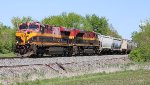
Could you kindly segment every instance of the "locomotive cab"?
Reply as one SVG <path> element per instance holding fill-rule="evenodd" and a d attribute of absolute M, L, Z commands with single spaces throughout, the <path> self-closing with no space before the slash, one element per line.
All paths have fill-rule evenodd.
<path fill-rule="evenodd" d="M 23 45 L 28 44 L 29 43 L 29 39 L 33 38 L 32 37 L 37 35 L 37 33 L 42 32 L 40 33 L 44 33 L 44 26 L 37 22 L 31 22 L 27 23 L 23 23 L 20 25 L 19 26 L 18 31 L 16 33 L 16 44 Z M 20 42 L 21 41 L 23 42 Z"/>
<path fill-rule="evenodd" d="M 32 42 L 37 41 L 37 37 L 34 37 L 38 35 L 38 33 L 44 33 L 44 25 L 43 25 L 38 22 L 26 22 L 28 23 L 23 23 L 18 26 L 18 30 L 16 32 L 16 51 L 15 49 L 16 53 L 18 53 L 22 55 L 27 53 L 28 52 Z"/>

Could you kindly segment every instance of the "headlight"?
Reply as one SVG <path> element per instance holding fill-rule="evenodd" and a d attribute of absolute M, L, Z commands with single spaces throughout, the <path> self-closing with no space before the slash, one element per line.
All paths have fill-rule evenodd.
<path fill-rule="evenodd" d="M 16 41 L 17 44 L 20 42 Z"/>

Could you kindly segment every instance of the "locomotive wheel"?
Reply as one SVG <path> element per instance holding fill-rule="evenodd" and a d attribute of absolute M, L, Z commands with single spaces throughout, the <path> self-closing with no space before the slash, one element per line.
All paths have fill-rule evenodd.
<path fill-rule="evenodd" d="M 64 56 L 69 57 L 73 56 L 72 55 L 69 51 L 66 51 L 64 55 Z"/>
<path fill-rule="evenodd" d="M 72 56 L 72 52 L 68 52 L 67 56 L 70 57 Z"/>
<path fill-rule="evenodd" d="M 71 47 L 70 46 L 67 50 L 67 56 L 70 57 L 72 56 L 73 52 L 73 48 Z"/>
<path fill-rule="evenodd" d="M 38 54 L 40 53 L 37 53 L 37 57 L 43 57 L 43 54 L 42 53 Z"/>
<path fill-rule="evenodd" d="M 38 56 L 35 54 L 30 55 L 31 58 L 36 58 Z"/>
<path fill-rule="evenodd" d="M 79 54 L 77 46 L 74 46 L 72 50 L 73 50 L 72 55 L 74 56 L 78 56 Z"/>

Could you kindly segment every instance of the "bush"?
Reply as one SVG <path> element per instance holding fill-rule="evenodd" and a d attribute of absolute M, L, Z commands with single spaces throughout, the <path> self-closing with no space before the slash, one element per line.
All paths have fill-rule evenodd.
<path fill-rule="evenodd" d="M 0 24 L 0 53 L 5 54 L 9 53 L 13 51 L 13 49 L 12 49 L 15 44 L 15 30 L 9 27 L 2 24 Z"/>
<path fill-rule="evenodd" d="M 129 58 L 134 61 L 137 62 L 142 62 L 146 61 L 146 59 L 145 55 L 142 50 L 142 49 L 137 48 L 137 49 L 132 50 L 130 54 L 129 53 Z"/>
<path fill-rule="evenodd" d="M 137 48 L 130 53 L 129 57 L 133 60 L 138 62 L 141 61 L 150 61 L 150 20 L 148 20 L 143 23 L 145 24 L 141 24 L 140 27 L 140 31 L 138 32 L 134 32 L 132 35 L 132 39 L 136 42 L 138 43 L 138 48 Z"/>

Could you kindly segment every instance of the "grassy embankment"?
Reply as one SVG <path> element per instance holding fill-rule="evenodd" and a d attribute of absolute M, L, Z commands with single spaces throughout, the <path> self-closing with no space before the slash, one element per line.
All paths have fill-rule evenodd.
<path fill-rule="evenodd" d="M 107 73 L 102 73 L 92 74 L 80 76 L 68 78 L 58 78 L 42 80 L 31 81 L 29 82 L 18 83 L 17 85 L 150 85 L 150 70 L 138 70 L 136 71 L 128 71 L 112 73 L 106 74 Z"/>
<path fill-rule="evenodd" d="M 0 52 L 0 57 L 15 57 L 16 55 L 12 52 L 13 53 L 1 54 Z"/>

